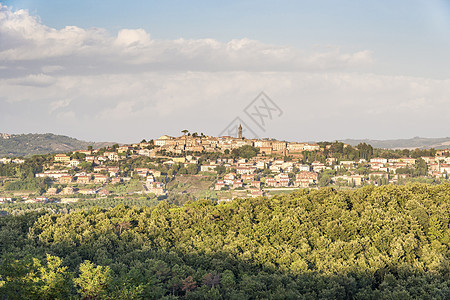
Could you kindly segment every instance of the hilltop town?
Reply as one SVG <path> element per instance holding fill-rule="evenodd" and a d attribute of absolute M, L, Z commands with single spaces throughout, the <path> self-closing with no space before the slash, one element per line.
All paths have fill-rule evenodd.
<path fill-rule="evenodd" d="M 363 143 L 355 147 L 339 142 L 306 143 L 261 139 L 247 139 L 243 136 L 241 126 L 236 137 L 226 136 L 216 137 L 184 131 L 181 136 L 175 137 L 164 135 L 156 139 L 128 145 L 115 145 L 98 149 L 90 147 L 72 152 L 37 156 L 30 158 L 0 158 L 1 191 L 0 202 L 30 202 L 75 201 L 81 198 L 144 196 L 157 199 L 168 199 L 179 203 L 190 199 L 207 198 L 224 201 L 239 197 L 250 197 L 269 196 L 302 188 L 314 188 L 325 186 L 347 189 L 368 185 L 401 184 L 412 181 L 435 183 L 446 181 L 450 168 L 450 150 L 395 150 L 374 149 L 369 145 Z"/>

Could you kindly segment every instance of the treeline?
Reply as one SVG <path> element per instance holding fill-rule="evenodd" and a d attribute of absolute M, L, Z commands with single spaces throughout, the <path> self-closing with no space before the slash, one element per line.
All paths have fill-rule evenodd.
<path fill-rule="evenodd" d="M 39 211 L 47 211 L 55 213 L 69 213 L 77 210 L 88 209 L 94 207 L 105 209 L 112 208 L 120 204 L 139 208 L 142 207 L 151 207 L 156 206 L 159 202 L 156 196 L 155 197 L 149 196 L 144 196 L 136 197 L 138 196 L 116 197 L 95 198 L 91 199 L 87 198 L 92 195 L 76 195 L 79 197 L 83 196 L 87 199 L 74 199 L 74 202 L 60 203 L 62 202 L 44 203 L 25 203 L 21 202 L 11 203 L 6 203 L 2 204 L 0 212 L 13 215 L 23 214 L 28 212 Z"/>
<path fill-rule="evenodd" d="M 305 163 L 311 163 L 316 160 L 323 162 L 328 158 L 335 158 L 339 160 L 357 160 L 362 159 L 369 160 L 375 157 L 380 157 L 388 159 L 400 158 L 404 157 L 417 158 L 429 156 L 435 156 L 437 150 L 433 149 L 417 149 L 413 150 L 405 149 L 398 150 L 375 148 L 368 144 L 364 143 L 360 143 L 356 147 L 348 146 L 341 142 L 318 142 L 323 151 L 302 151 L 303 157 L 302 161 Z"/>
<path fill-rule="evenodd" d="M 449 228 L 450 206 L 450 185 L 433 186 L 424 184 L 406 186 L 366 187 L 352 191 L 339 191 L 329 188 L 314 190 L 299 190 L 292 193 L 271 198 L 239 199 L 221 205 L 205 200 L 187 203 L 182 207 L 170 206 L 164 202 L 153 208 L 141 208 L 119 205 L 112 209 L 92 208 L 88 210 L 78 210 L 68 214 L 34 213 L 0 218 L 0 294 L 5 299 L 41 298 L 162 299 L 450 299 Z"/>

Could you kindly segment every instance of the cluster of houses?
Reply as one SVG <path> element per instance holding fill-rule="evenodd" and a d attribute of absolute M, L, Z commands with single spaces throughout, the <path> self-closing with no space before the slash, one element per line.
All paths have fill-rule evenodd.
<path fill-rule="evenodd" d="M 286 142 L 271 140 L 254 140 L 242 138 L 183 135 L 179 137 L 172 137 L 165 135 L 151 143 L 145 142 L 99 150 L 77 150 L 78 155 L 55 154 L 51 165 L 43 172 L 34 175 L 39 178 L 51 178 L 53 182 L 63 187 L 59 189 L 52 187 L 47 190 L 46 197 L 57 195 L 72 195 L 76 193 L 90 195 L 107 195 L 111 192 L 105 186 L 129 182 L 132 177 L 139 178 L 143 188 L 143 193 L 152 193 L 158 196 L 166 196 L 168 192 L 165 184 L 161 178 L 167 176 L 159 170 L 147 168 L 135 168 L 125 176 L 119 162 L 131 158 L 143 156 L 157 159 L 168 168 L 175 164 L 181 164 L 201 172 L 216 174 L 216 179 L 211 189 L 216 191 L 245 190 L 254 197 L 264 195 L 267 190 L 283 188 L 306 188 L 318 185 L 321 172 L 328 170 L 336 171 L 330 179 L 331 183 L 352 186 L 360 186 L 364 184 L 378 184 L 381 179 L 388 183 L 398 183 L 400 179 L 410 176 L 405 170 L 414 168 L 418 159 L 408 157 L 391 159 L 379 158 L 352 160 L 339 160 L 330 156 L 324 161 L 315 161 L 309 164 L 300 163 L 304 151 L 321 151 L 319 144 Z M 421 157 L 427 164 L 427 176 L 437 178 L 446 178 L 450 171 L 450 150 L 438 150 L 435 157 Z M 222 156 L 216 159 L 201 160 L 201 153 L 210 152 L 226 153 L 246 145 L 260 149 L 260 154 L 250 159 Z M 23 159 L 1 158 L 0 163 L 25 163 Z M 74 172 L 85 161 L 92 167 L 89 172 L 84 171 Z M 364 166 L 364 173 L 359 169 Z M 165 155 L 160 151 L 165 149 Z"/>
<path fill-rule="evenodd" d="M 24 159 L 14 158 L 16 159 L 6 158 L 0 158 L 0 163 L 4 164 L 13 163 L 18 164 L 22 164 L 26 161 Z"/>
<path fill-rule="evenodd" d="M 301 153 L 304 151 L 316 151 L 320 150 L 320 146 L 317 144 L 306 143 L 288 142 L 272 140 L 248 139 L 242 137 L 238 138 L 227 136 L 216 137 L 208 136 L 187 136 L 173 137 L 166 135 L 164 135 L 154 141 L 154 145 L 169 152 L 180 154 L 186 152 L 220 152 L 222 153 L 248 145 L 259 148 L 260 152 L 269 155 L 276 154 L 284 156 L 301 157 Z"/>

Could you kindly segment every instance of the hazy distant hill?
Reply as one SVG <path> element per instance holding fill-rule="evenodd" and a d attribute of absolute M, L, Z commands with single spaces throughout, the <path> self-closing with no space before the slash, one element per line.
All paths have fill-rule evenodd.
<path fill-rule="evenodd" d="M 433 138 L 413 137 L 415 138 L 405 139 L 385 140 L 381 140 L 361 139 L 363 140 L 352 139 L 340 140 L 340 141 L 354 146 L 358 144 L 363 142 L 367 143 L 371 145 L 375 148 L 400 149 L 406 148 L 411 149 L 417 149 L 415 148 L 424 149 L 434 148 L 437 149 L 450 148 L 450 137 L 440 138 Z"/>
<path fill-rule="evenodd" d="M 114 144 L 106 142 L 99 143 L 82 141 L 67 136 L 51 134 L 52 133 L 42 134 L 25 134 L 15 135 L 1 134 L 0 132 L 0 157 L 9 156 L 28 156 L 36 154 L 54 153 L 61 152 L 67 152 L 76 150 L 85 149 L 89 146 L 93 146 L 93 148 L 99 148 Z"/>

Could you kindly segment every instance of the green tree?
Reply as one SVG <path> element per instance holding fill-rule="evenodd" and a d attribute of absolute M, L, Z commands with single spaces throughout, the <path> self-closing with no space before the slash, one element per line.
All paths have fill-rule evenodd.
<path fill-rule="evenodd" d="M 104 295 L 106 295 L 108 286 L 112 283 L 112 276 L 111 271 L 109 266 L 104 267 L 102 266 L 96 266 L 88 260 L 86 260 L 79 266 L 80 276 L 74 279 L 74 283 L 79 287 L 79 292 L 83 298 L 100 298 Z"/>

